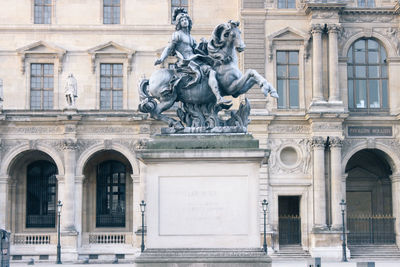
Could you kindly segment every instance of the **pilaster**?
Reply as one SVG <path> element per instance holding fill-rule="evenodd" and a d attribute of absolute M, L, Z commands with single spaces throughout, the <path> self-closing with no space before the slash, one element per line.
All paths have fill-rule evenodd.
<path fill-rule="evenodd" d="M 340 25 L 336 24 L 328 24 L 329 46 L 329 103 L 337 103 L 341 101 L 340 94 L 339 86 L 338 63 L 338 32 L 341 30 Z"/>
<path fill-rule="evenodd" d="M 320 24 L 312 24 L 311 31 L 313 39 L 313 102 L 319 102 L 324 101 L 323 95 L 322 80 L 323 75 L 322 60 L 322 38 L 323 26 Z"/>
<path fill-rule="evenodd" d="M 7 225 L 7 212 L 8 192 L 9 180 L 9 176 L 5 175 L 7 176 L 0 176 L 0 223 L 0 229 L 6 229 Z"/>
<path fill-rule="evenodd" d="M 312 142 L 314 162 L 313 167 L 314 165 L 313 183 L 314 181 L 314 226 L 313 228 L 317 230 L 320 229 L 326 229 L 326 199 L 325 176 L 325 165 L 324 158 L 325 142 L 325 138 L 319 136 L 317 137 L 313 137 Z"/>
<path fill-rule="evenodd" d="M 331 165 L 331 197 L 332 219 L 332 229 L 341 229 L 342 225 L 341 212 L 340 201 L 345 198 L 344 195 L 344 188 L 342 188 L 342 180 L 341 157 L 341 149 L 343 141 L 338 137 L 334 137 L 330 139 L 331 159 L 330 157 Z"/>

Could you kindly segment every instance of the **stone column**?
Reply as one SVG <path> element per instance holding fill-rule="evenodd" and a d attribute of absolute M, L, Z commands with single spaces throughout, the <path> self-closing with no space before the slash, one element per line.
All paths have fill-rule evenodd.
<path fill-rule="evenodd" d="M 76 176 L 75 179 L 75 228 L 78 234 L 78 247 L 82 246 L 81 245 L 82 235 L 82 207 L 83 199 L 82 201 L 83 195 L 83 181 L 86 177 L 82 175 L 83 176 Z"/>
<path fill-rule="evenodd" d="M 322 33 L 323 29 L 322 25 L 318 24 L 313 24 L 312 27 L 311 31 L 313 38 L 313 101 L 322 101 L 324 100 L 323 95 L 322 80 L 323 76 L 322 59 Z"/>
<path fill-rule="evenodd" d="M 314 172 L 313 175 L 314 201 L 314 228 L 322 229 L 326 228 L 326 199 L 325 176 L 325 164 L 324 159 L 325 143 L 325 139 L 322 137 L 313 137 L 312 141 L 314 162 L 313 167 Z"/>
<path fill-rule="evenodd" d="M 392 186 L 392 197 L 393 213 L 393 217 L 397 218 L 396 219 L 395 222 L 396 242 L 398 245 L 400 242 L 400 173 L 395 173 L 389 178 L 391 178 Z"/>
<path fill-rule="evenodd" d="M 76 232 L 75 225 L 75 164 L 75 157 L 76 143 L 72 140 L 65 140 L 63 145 L 64 153 L 64 164 L 65 168 L 64 183 L 64 189 L 62 203 L 63 201 L 62 218 L 61 222 L 62 224 L 62 231 L 71 232 Z"/>
<path fill-rule="evenodd" d="M 331 196 L 332 218 L 332 229 L 341 229 L 342 223 L 340 201 L 345 198 L 344 193 L 344 188 L 342 188 L 342 181 L 341 154 L 342 140 L 338 137 L 334 137 L 330 140 L 331 156 Z"/>
<path fill-rule="evenodd" d="M 7 223 L 7 210 L 8 194 L 8 190 L 9 176 L 7 175 L 0 177 L 0 229 L 6 229 Z"/>
<path fill-rule="evenodd" d="M 341 101 L 340 96 L 339 84 L 338 65 L 338 33 L 340 30 L 340 26 L 336 24 L 328 24 L 329 42 L 329 102 L 336 102 Z"/>

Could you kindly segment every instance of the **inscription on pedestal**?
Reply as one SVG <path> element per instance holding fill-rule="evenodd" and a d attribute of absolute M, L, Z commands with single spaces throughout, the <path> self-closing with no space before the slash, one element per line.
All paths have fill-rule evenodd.
<path fill-rule="evenodd" d="M 160 202 L 159 217 L 159 235 L 189 235 L 193 236 L 200 235 L 248 235 L 248 181 L 247 176 L 239 176 L 237 177 L 159 177 L 159 198 Z"/>

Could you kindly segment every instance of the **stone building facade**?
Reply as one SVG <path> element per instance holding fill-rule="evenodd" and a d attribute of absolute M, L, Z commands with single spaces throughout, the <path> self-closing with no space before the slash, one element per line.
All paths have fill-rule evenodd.
<path fill-rule="evenodd" d="M 254 68 L 277 88 L 280 95 L 279 101 L 264 97 L 258 88 L 251 89 L 247 95 L 253 107 L 249 132 L 260 141 L 260 146 L 272 150 L 269 162 L 260 167 L 259 198 L 270 202 L 267 220 L 269 249 L 272 254 L 294 244 L 314 256 L 340 258 L 342 219 L 340 201 L 346 199 L 350 252 L 360 244 L 400 244 L 400 171 L 399 86 L 400 82 L 399 3 L 393 0 L 357 1 L 257 0 L 150 0 L 78 0 L 63 1 L 47 0 L 22 0 L 10 5 L 4 0 L 0 4 L 0 78 L 2 82 L 1 101 L 0 227 L 12 232 L 12 260 L 25 260 L 29 258 L 54 260 L 56 252 L 56 200 L 62 200 L 61 230 L 63 259 L 74 261 L 88 256 L 92 259 L 135 258 L 140 250 L 141 217 L 138 203 L 145 198 L 144 166 L 136 159 L 135 150 L 142 140 L 158 132 L 163 125 L 138 112 L 139 97 L 137 85 L 141 77 L 150 75 L 155 69 L 153 65 L 174 30 L 171 12 L 177 5 L 186 7 L 193 20 L 192 34 L 197 40 L 210 35 L 215 25 L 230 19 L 239 20 L 247 48 L 240 58 L 241 69 Z M 78 90 L 75 107 L 68 107 L 64 93 L 65 81 L 71 72 L 76 77 Z M 163 67 L 174 61 L 172 57 Z"/>

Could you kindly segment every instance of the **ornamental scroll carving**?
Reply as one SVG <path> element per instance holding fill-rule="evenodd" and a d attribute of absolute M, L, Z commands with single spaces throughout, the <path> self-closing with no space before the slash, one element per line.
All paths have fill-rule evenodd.
<path fill-rule="evenodd" d="M 393 45 L 396 51 L 397 55 L 400 55 L 400 39 L 399 41 L 400 36 L 399 31 L 397 28 L 392 27 L 388 28 L 376 28 L 373 30 L 381 34 L 387 38 Z"/>

